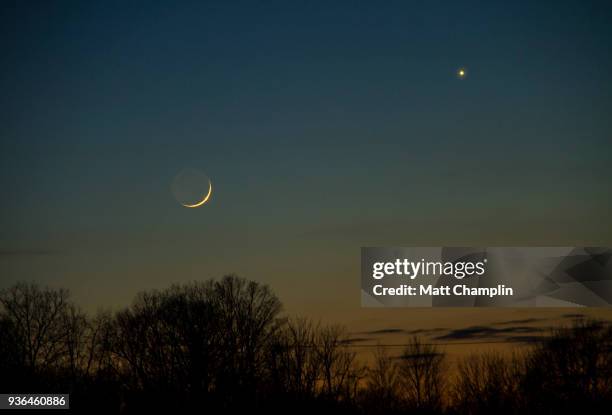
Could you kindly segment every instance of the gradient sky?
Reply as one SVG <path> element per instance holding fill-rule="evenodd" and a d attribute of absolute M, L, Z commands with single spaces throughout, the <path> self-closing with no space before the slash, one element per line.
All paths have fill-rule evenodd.
<path fill-rule="evenodd" d="M 612 52 L 612 4 L 608 1 L 390 2 L 128 2 L 0 1 L 0 289 L 24 279 L 71 289 L 77 301 L 89 309 L 127 305 L 138 291 L 233 273 L 271 285 L 290 312 L 343 321 L 382 315 L 359 309 L 359 247 L 368 246 L 612 245 Z M 199 167 L 211 177 L 216 192 L 202 209 L 183 209 L 171 195 L 172 178 L 184 167 Z M 465 81 L 454 76 L 460 66 L 469 70 Z"/>

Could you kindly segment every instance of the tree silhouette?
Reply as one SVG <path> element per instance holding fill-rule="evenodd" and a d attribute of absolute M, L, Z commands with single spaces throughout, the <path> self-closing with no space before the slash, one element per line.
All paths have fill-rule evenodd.
<path fill-rule="evenodd" d="M 518 401 L 517 397 L 520 396 L 520 383 L 524 373 L 524 366 L 518 355 L 507 357 L 494 353 L 486 353 L 479 355 L 473 354 L 458 363 L 456 378 L 451 397 L 455 406 L 461 413 L 470 414 L 486 414 L 490 413 L 503 414 L 516 413 Z"/>
<path fill-rule="evenodd" d="M 91 318 L 71 302 L 67 291 L 21 283 L 0 292 L 0 391 L 18 393 L 70 393 L 71 407 L 78 411 L 102 413 L 264 411 L 271 413 L 303 413 L 390 414 L 413 413 L 519 414 L 564 412 L 588 409 L 589 413 L 609 413 L 612 403 L 612 328 L 605 322 L 578 320 L 570 327 L 557 329 L 523 352 L 508 356 L 490 353 L 468 356 L 451 367 L 437 347 L 417 337 L 411 338 L 400 356 L 392 356 L 381 345 L 376 348 L 372 365 L 367 369 L 357 361 L 349 333 L 341 326 L 315 323 L 305 318 L 282 318 L 280 302 L 268 287 L 230 275 L 221 279 L 172 286 L 164 290 L 139 293 L 131 305 L 115 313 L 101 312 Z"/>
<path fill-rule="evenodd" d="M 526 366 L 521 393 L 525 401 L 522 406 L 536 407 L 541 413 L 551 413 L 555 411 L 580 410 L 588 406 L 590 412 L 607 412 L 612 406 L 612 327 L 602 322 L 581 319 L 574 322 L 572 327 L 555 329 L 549 338 L 537 346 L 526 358 Z"/>
<path fill-rule="evenodd" d="M 321 366 L 316 347 L 319 326 L 314 324 L 310 320 L 302 318 L 287 319 L 277 334 L 275 341 L 270 350 L 269 361 L 270 376 L 272 389 L 275 394 L 286 394 L 291 399 L 302 401 L 310 399 L 317 394 L 318 380 Z"/>
<path fill-rule="evenodd" d="M 443 396 L 442 392 L 445 388 L 445 381 L 442 373 L 443 369 L 444 355 L 434 346 L 423 342 L 422 340 L 415 336 L 410 340 L 401 357 L 400 366 L 400 380 L 405 399 L 410 408 L 422 411 L 431 411 L 433 412 L 441 410 L 443 402 Z"/>
<path fill-rule="evenodd" d="M 62 290 L 41 289 L 37 285 L 20 283 L 0 293 L 0 301 L 5 329 L 9 329 L 14 344 L 11 347 L 22 375 L 31 382 L 44 379 L 46 373 L 61 364 L 61 360 L 65 355 L 71 328 L 67 326 L 68 306 L 67 300 L 69 292 Z"/>
<path fill-rule="evenodd" d="M 315 348 L 319 362 L 322 376 L 322 391 L 327 398 L 349 400 L 354 398 L 356 385 L 359 379 L 360 375 L 355 365 L 355 353 L 348 348 L 349 342 L 349 337 L 346 329 L 338 325 L 332 325 L 321 328 L 318 332 L 315 343 Z"/>
<path fill-rule="evenodd" d="M 404 404 L 403 404 L 400 393 L 401 383 L 399 367 L 397 360 L 391 356 L 384 347 L 378 345 L 374 353 L 374 362 L 367 372 L 366 388 L 362 397 L 362 405 L 367 412 L 374 414 L 386 414 L 399 413 Z"/>

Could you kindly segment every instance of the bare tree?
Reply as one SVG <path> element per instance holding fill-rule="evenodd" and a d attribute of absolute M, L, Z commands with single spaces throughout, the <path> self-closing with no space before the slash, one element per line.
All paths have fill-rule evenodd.
<path fill-rule="evenodd" d="M 64 355 L 68 331 L 65 325 L 68 308 L 68 292 L 64 290 L 54 290 L 47 288 L 40 288 L 33 284 L 20 283 L 0 293 L 0 304 L 6 319 L 13 325 L 15 337 L 26 368 L 34 373 L 40 370 L 56 365 Z"/>
<path fill-rule="evenodd" d="M 579 410 L 587 405 L 590 411 L 597 412 L 612 405 L 612 327 L 604 322 L 579 319 L 571 327 L 555 329 L 548 338 L 536 345 L 532 352 L 526 357 L 526 370 L 521 391 L 526 404 L 544 410 Z"/>
<path fill-rule="evenodd" d="M 400 364 L 400 371 L 401 385 L 404 397 L 409 406 L 421 410 L 427 410 L 436 411 L 442 409 L 443 399 L 443 391 L 445 387 L 445 383 L 443 375 L 443 369 L 444 355 L 438 351 L 436 346 L 424 343 L 417 337 L 413 337 L 405 349 L 401 357 Z"/>
<path fill-rule="evenodd" d="M 96 374 L 112 372 L 114 369 L 112 352 L 113 346 L 114 319 L 110 311 L 99 311 L 95 317 L 89 321 L 89 334 L 86 345 L 87 351 L 87 360 L 84 367 L 84 371 L 85 375 Z"/>
<path fill-rule="evenodd" d="M 472 414 L 480 414 L 491 413 L 504 414 L 515 413 L 518 408 L 519 387 L 524 373 L 519 355 L 505 356 L 494 353 L 487 353 L 479 355 L 472 355 L 459 362 L 457 369 L 457 379 L 451 392 L 454 405 L 461 413 Z"/>
<path fill-rule="evenodd" d="M 182 334 L 174 323 L 173 311 L 170 305 L 175 295 L 172 289 L 165 293 L 156 292 L 139 294 L 132 307 L 117 314 L 115 320 L 115 337 L 112 342 L 114 354 L 118 360 L 119 369 L 124 369 L 127 385 L 136 390 L 145 390 L 153 393 L 160 390 L 173 390 L 177 388 L 183 389 L 184 385 L 178 382 L 184 378 L 179 372 L 181 364 L 185 358 L 181 344 L 177 339 Z"/>
<path fill-rule="evenodd" d="M 400 409 L 401 405 L 400 394 L 400 378 L 399 367 L 395 358 L 391 356 L 383 346 L 378 345 L 374 352 L 374 360 L 372 365 L 367 371 L 366 388 L 363 395 L 362 404 L 368 413 L 377 413 L 386 414 L 396 412 Z"/>
<path fill-rule="evenodd" d="M 141 293 L 130 308 L 117 314 L 115 321 L 115 337 L 111 342 L 118 372 L 124 376 L 126 385 L 135 391 L 155 396 L 151 399 L 159 399 L 157 391 L 168 391 L 168 400 L 177 395 L 181 401 L 215 402 L 223 407 L 228 402 L 248 403 L 256 399 L 258 388 L 267 373 L 266 359 L 269 355 L 268 351 L 278 327 L 276 320 L 281 307 L 280 303 L 268 287 L 233 276 L 228 276 L 219 281 L 212 281 L 175 286 L 163 291 Z"/>
<path fill-rule="evenodd" d="M 276 392 L 287 393 L 297 398 L 311 398 L 316 395 L 317 381 L 319 374 L 320 365 L 315 344 L 318 327 L 309 320 L 302 318 L 288 319 L 278 332 L 273 346 L 270 350 L 270 360 L 271 378 L 274 383 Z"/>
<path fill-rule="evenodd" d="M 13 322 L 3 312 L 0 316 L 0 390 L 6 391 L 12 389 L 21 384 L 24 376 L 25 358 L 22 348 L 17 339 L 17 331 Z"/>
<path fill-rule="evenodd" d="M 322 391 L 327 398 L 336 399 L 351 399 L 354 397 L 361 375 L 360 371 L 356 364 L 354 352 L 350 350 L 349 346 L 350 340 L 345 328 L 338 325 L 330 325 L 320 329 L 316 341 L 316 348 L 321 370 L 322 384 Z"/>
<path fill-rule="evenodd" d="M 257 380 L 263 377 L 266 371 L 267 350 L 272 344 L 276 333 L 279 327 L 277 319 L 282 307 L 278 299 L 267 286 L 230 275 L 214 283 L 211 295 L 212 306 L 219 314 L 218 327 L 221 338 L 221 342 L 219 346 L 221 351 L 221 365 L 217 378 L 217 386 L 228 396 L 239 394 L 243 399 L 252 400 L 256 398 Z"/>
<path fill-rule="evenodd" d="M 62 324 L 65 331 L 63 364 L 69 371 L 73 380 L 83 371 L 87 370 L 88 362 L 90 358 L 92 350 L 90 349 L 88 337 L 90 336 L 91 327 L 86 314 L 73 304 L 68 304 L 62 316 Z"/>

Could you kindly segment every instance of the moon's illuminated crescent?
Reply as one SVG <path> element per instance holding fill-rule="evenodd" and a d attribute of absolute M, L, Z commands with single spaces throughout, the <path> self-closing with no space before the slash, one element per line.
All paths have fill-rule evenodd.
<path fill-rule="evenodd" d="M 209 199 L 212 194 L 212 184 L 209 179 L 209 190 L 206 196 L 200 202 L 193 204 L 182 204 L 182 206 L 189 208 L 196 208 L 205 204 Z"/>

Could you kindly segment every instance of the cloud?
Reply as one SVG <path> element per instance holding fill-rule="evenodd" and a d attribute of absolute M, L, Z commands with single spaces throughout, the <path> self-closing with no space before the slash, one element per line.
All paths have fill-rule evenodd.
<path fill-rule="evenodd" d="M 567 313 L 569 314 L 565 314 L 561 317 L 566 318 L 578 319 L 586 317 L 584 314 L 576 313 Z"/>
<path fill-rule="evenodd" d="M 402 329 L 396 328 L 388 328 L 390 329 L 385 329 L 375 330 L 362 333 L 365 334 L 372 335 L 385 334 L 395 334 L 404 333 L 406 332 Z"/>
<path fill-rule="evenodd" d="M 343 341 L 341 342 L 344 344 L 350 345 L 351 344 L 359 342 L 371 341 L 373 339 L 369 338 L 361 338 L 355 337 L 357 338 L 350 338 Z"/>
<path fill-rule="evenodd" d="M 417 329 L 405 332 L 408 334 L 415 335 L 427 335 L 436 333 L 449 330 L 448 328 L 434 328 L 430 329 Z"/>
<path fill-rule="evenodd" d="M 506 337 L 505 340 L 506 342 L 515 343 L 535 343 L 540 342 L 548 338 L 548 336 L 541 335 L 539 336 L 530 336 L 526 335 L 528 336 L 514 336 Z"/>
<path fill-rule="evenodd" d="M 526 324 L 540 322 L 550 320 L 546 318 L 528 318 L 526 319 L 510 320 L 491 323 L 493 325 L 509 325 L 522 324 Z"/>
<path fill-rule="evenodd" d="M 556 325 L 551 323 L 558 320 L 558 318 L 530 318 L 498 321 L 485 325 L 472 326 L 454 329 L 444 328 L 418 329 L 408 330 L 400 328 L 387 328 L 358 333 L 366 336 L 383 335 L 392 335 L 397 334 L 404 335 L 427 336 L 433 344 L 453 344 L 506 343 L 518 343 L 529 344 L 543 341 L 549 337 Z M 586 315 L 578 313 L 561 314 L 561 318 L 573 319 L 586 317 Z M 546 321 L 550 324 L 541 324 Z M 376 338 L 372 336 L 371 340 Z"/>
<path fill-rule="evenodd" d="M 432 353 L 427 353 L 403 354 L 397 357 L 397 359 L 402 360 L 411 360 L 425 357 L 429 357 L 442 356 L 445 354 L 441 352 L 430 352 Z"/>
<path fill-rule="evenodd" d="M 5 250 L 0 249 L 0 257 L 9 257 L 32 256 L 47 256 L 63 254 L 61 253 L 63 252 L 55 250 L 35 249 L 3 249 Z"/>
<path fill-rule="evenodd" d="M 541 333 L 547 329 L 543 327 L 517 326 L 498 328 L 490 326 L 472 326 L 466 328 L 454 329 L 443 335 L 436 337 L 436 340 L 459 340 L 490 339 L 509 340 L 516 337 L 516 335 L 535 334 Z"/>
<path fill-rule="evenodd" d="M 371 335 L 392 334 L 422 335 L 428 335 L 448 330 L 447 328 L 418 329 L 411 330 L 407 330 L 399 328 L 389 328 L 385 329 L 382 329 L 363 332 L 361 334 Z"/>

